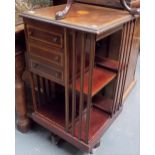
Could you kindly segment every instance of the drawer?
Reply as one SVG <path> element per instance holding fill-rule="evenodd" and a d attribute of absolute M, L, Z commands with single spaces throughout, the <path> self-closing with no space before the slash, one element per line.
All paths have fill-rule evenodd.
<path fill-rule="evenodd" d="M 43 59 L 43 60 L 52 64 L 54 64 L 58 66 L 63 67 L 63 53 L 60 52 L 56 50 L 51 48 L 52 49 L 45 48 L 38 46 L 31 44 L 29 44 L 29 48 L 30 58 L 33 59 L 33 57 L 37 57 Z"/>
<path fill-rule="evenodd" d="M 64 83 L 64 78 L 63 71 L 55 68 L 51 66 L 44 64 L 34 60 L 30 60 L 30 70 L 34 73 L 39 75 L 43 77 L 51 80 L 58 83 L 63 85 Z"/>
<path fill-rule="evenodd" d="M 28 25 L 27 27 L 28 39 L 32 39 L 40 41 L 51 45 L 59 48 L 63 48 L 63 33 L 60 32 L 60 33 L 56 31 L 54 31 L 54 29 L 49 31 L 49 30 L 39 28 Z"/>

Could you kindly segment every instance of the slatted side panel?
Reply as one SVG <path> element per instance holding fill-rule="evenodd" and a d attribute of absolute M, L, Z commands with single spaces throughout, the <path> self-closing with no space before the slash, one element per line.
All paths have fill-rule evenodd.
<path fill-rule="evenodd" d="M 96 39 L 94 35 L 90 35 L 89 38 L 90 36 L 90 47 L 89 62 L 89 69 L 88 73 L 89 72 L 88 87 L 88 92 L 87 101 L 86 122 L 85 137 L 85 142 L 88 143 L 89 139 L 90 122 L 90 116 L 92 101 L 92 81 L 94 64 L 95 50 L 95 41 Z"/>
<path fill-rule="evenodd" d="M 79 110 L 79 117 L 80 123 L 79 130 L 80 128 L 79 132 L 78 137 L 81 141 L 82 131 L 82 116 L 84 105 L 84 97 L 83 93 L 84 79 L 85 65 L 85 55 L 86 57 L 85 48 L 85 42 L 86 34 L 82 33 L 82 49 L 81 56 L 81 60 L 80 71 L 81 69 L 80 75 L 81 73 L 80 80 L 80 95 Z"/>
<path fill-rule="evenodd" d="M 32 95 L 34 110 L 37 111 L 38 106 L 45 105 L 45 104 L 49 104 L 51 101 L 55 96 L 55 84 L 49 80 L 42 77 L 38 75 L 33 73 L 29 73 L 30 81 L 31 83 Z"/>
<path fill-rule="evenodd" d="M 135 20 L 132 20 L 124 25 L 122 32 L 122 40 L 120 48 L 119 57 L 119 67 L 117 79 L 115 91 L 115 94 L 113 106 L 113 115 L 122 105 L 123 97 L 123 93 L 124 91 L 126 78 L 127 72 L 131 50 L 133 38 L 135 24 Z"/>
<path fill-rule="evenodd" d="M 127 54 L 126 59 L 124 63 L 125 66 L 124 71 L 122 87 L 120 95 L 120 99 L 118 103 L 119 107 L 118 108 L 122 106 L 123 98 L 123 96 L 125 88 L 125 84 L 127 76 L 127 74 L 129 63 L 131 53 L 133 41 L 135 26 L 136 20 L 132 20 L 130 23 L 130 31 L 129 40 L 127 44 L 127 46 L 125 50 L 127 51 Z"/>
<path fill-rule="evenodd" d="M 67 47 L 66 48 L 66 54 L 65 58 L 67 62 L 65 68 L 67 74 L 66 75 L 65 91 L 66 117 L 66 126 L 67 132 L 79 140 L 86 142 L 84 143 L 88 143 L 89 136 L 90 120 L 90 116 L 92 100 L 92 81 L 94 64 L 95 44 L 95 35 L 88 34 L 84 32 L 81 32 L 73 30 L 67 30 L 66 28 L 66 34 L 65 38 Z M 84 95 L 84 75 L 87 71 L 89 73 L 88 86 L 88 95 Z M 76 91 L 76 80 L 79 79 L 80 81 L 80 91 Z M 85 120 L 82 119 L 85 114 Z M 82 131 L 84 127 L 85 131 Z M 87 43 L 87 48 L 86 46 Z M 77 124 L 78 121 L 78 126 Z"/>
<path fill-rule="evenodd" d="M 79 32 L 72 30 L 65 29 L 64 38 L 64 56 L 65 62 L 64 66 L 65 78 L 65 102 L 64 100 L 65 106 L 65 131 L 69 134 L 81 141 L 88 144 L 89 140 L 91 112 L 92 100 L 92 83 L 94 63 L 95 51 L 96 35 L 90 34 L 83 32 Z M 127 70 L 130 56 L 133 37 L 134 32 L 135 20 L 134 20 L 125 24 L 122 31 L 122 40 L 120 48 L 119 57 L 119 67 L 116 86 L 115 91 L 113 107 L 113 115 L 122 105 L 122 101 Z M 32 92 L 33 100 L 34 110 L 37 110 L 37 107 L 41 104 L 47 104 L 53 98 L 55 98 L 55 93 L 54 89 L 55 85 L 49 80 L 32 73 L 30 73 L 30 79 L 32 88 Z M 86 71 L 88 75 L 88 91 L 87 95 L 84 95 L 84 75 Z M 76 80 L 80 78 L 80 91 L 76 91 Z M 86 58 L 88 61 L 86 64 Z"/>

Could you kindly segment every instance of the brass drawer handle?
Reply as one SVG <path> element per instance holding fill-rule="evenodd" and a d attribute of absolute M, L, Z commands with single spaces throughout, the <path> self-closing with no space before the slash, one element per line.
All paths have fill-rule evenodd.
<path fill-rule="evenodd" d="M 58 79 L 59 75 L 58 73 L 57 73 L 55 73 L 55 77 L 57 77 Z"/>
<path fill-rule="evenodd" d="M 35 91 L 38 91 L 38 87 L 35 87 Z"/>
<path fill-rule="evenodd" d="M 40 92 L 43 93 L 44 93 L 44 92 L 43 88 L 40 88 Z"/>
<path fill-rule="evenodd" d="M 34 64 L 33 62 L 32 67 L 37 68 L 39 65 L 35 63 Z"/>
<path fill-rule="evenodd" d="M 56 61 L 60 60 L 59 59 L 59 57 L 57 56 L 53 59 Z"/>
<path fill-rule="evenodd" d="M 52 41 L 56 43 L 58 41 L 58 37 L 54 37 L 53 36 Z"/>
<path fill-rule="evenodd" d="M 32 36 L 33 34 L 33 32 L 31 31 L 29 31 L 29 36 Z"/>

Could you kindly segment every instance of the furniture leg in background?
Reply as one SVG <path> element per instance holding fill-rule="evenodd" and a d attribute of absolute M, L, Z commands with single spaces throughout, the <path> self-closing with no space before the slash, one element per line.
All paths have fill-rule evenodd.
<path fill-rule="evenodd" d="M 15 85 L 16 104 L 16 111 L 18 119 L 17 120 L 17 126 L 18 130 L 19 130 L 24 133 L 28 131 L 30 126 L 30 122 L 28 117 L 27 116 L 26 102 L 25 98 L 24 81 L 23 82 L 22 77 L 24 70 L 25 65 L 24 62 L 24 53 L 20 52 L 16 52 L 15 59 L 16 63 L 15 68 L 15 77 L 16 75 L 15 80 L 16 80 Z"/>

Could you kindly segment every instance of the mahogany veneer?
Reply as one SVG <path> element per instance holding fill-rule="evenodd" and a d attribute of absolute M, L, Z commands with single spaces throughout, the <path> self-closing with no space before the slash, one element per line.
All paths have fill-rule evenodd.
<path fill-rule="evenodd" d="M 29 11 L 22 13 L 24 19 L 26 40 L 27 46 L 26 61 L 30 79 L 32 96 L 34 112 L 32 114 L 32 119 L 67 141 L 71 143 L 80 149 L 89 152 L 99 143 L 100 139 L 103 134 L 122 110 L 123 95 L 125 87 L 125 82 L 127 77 L 127 73 L 133 38 L 136 17 L 132 16 L 125 11 L 102 7 L 78 3 L 74 3 L 72 6 L 70 11 L 66 18 L 62 20 L 55 20 L 55 13 L 65 7 L 65 5 L 44 8 L 33 11 Z M 96 48 L 98 42 L 103 45 L 103 49 L 98 52 L 98 48 Z M 113 58 L 112 53 L 119 56 Z M 110 87 L 110 91 L 107 91 L 107 87 Z M 110 92 L 112 92 L 113 96 L 110 96 Z M 102 53 L 99 57 L 98 53 Z M 105 46 L 104 44 L 109 44 Z"/>
<path fill-rule="evenodd" d="M 114 60 L 102 57 L 98 56 L 96 56 L 95 59 L 96 65 L 98 65 L 102 67 L 104 67 L 111 70 L 116 71 L 118 71 L 119 63 L 119 62 Z"/>
<path fill-rule="evenodd" d="M 107 112 L 111 113 L 112 109 L 113 102 L 112 99 L 109 98 L 100 94 L 98 95 L 96 95 L 93 99 L 93 103 L 94 107 L 99 108 L 99 109 L 104 111 Z"/>
<path fill-rule="evenodd" d="M 116 73 L 100 67 L 94 67 L 93 71 L 92 88 L 92 96 L 94 96 L 96 94 L 111 81 L 116 77 Z M 87 71 L 84 75 L 84 91 L 82 91 L 86 94 L 88 94 L 88 84 L 89 74 Z M 79 79 L 77 80 L 76 81 L 76 90 L 80 91 L 80 79 Z"/>
<path fill-rule="evenodd" d="M 99 132 L 101 128 L 103 128 L 109 119 L 110 117 L 110 115 L 105 112 L 102 111 L 97 108 L 93 107 L 91 110 L 90 124 L 90 128 L 88 137 L 89 141 L 95 136 L 95 133 L 96 135 L 98 131 Z M 85 133 L 86 127 L 86 115 L 85 113 L 82 117 L 82 129 L 81 138 L 84 142 L 86 135 L 86 131 Z M 79 122 L 80 121 L 76 122 L 75 129 L 75 137 L 78 137 L 79 131 Z"/>

